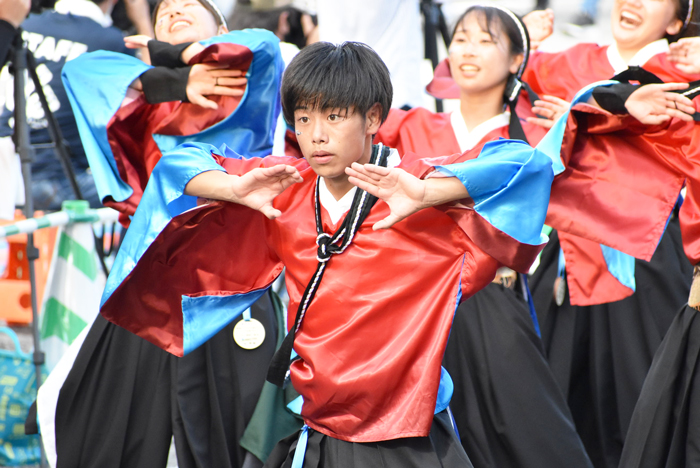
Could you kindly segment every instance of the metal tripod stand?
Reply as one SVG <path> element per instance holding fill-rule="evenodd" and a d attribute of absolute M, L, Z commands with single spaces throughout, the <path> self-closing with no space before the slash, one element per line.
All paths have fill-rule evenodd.
<path fill-rule="evenodd" d="M 420 9 L 424 19 L 425 58 L 430 59 L 434 71 L 439 62 L 437 35 L 439 31 L 442 38 L 447 49 L 451 41 L 451 36 L 440 4 L 432 0 L 421 0 L 420 5 Z M 443 104 L 441 99 L 436 99 L 436 112 L 443 112 Z"/>
<path fill-rule="evenodd" d="M 25 192 L 24 215 L 28 218 L 34 217 L 34 207 L 32 195 L 32 174 L 31 169 L 35 154 L 35 150 L 30 141 L 30 134 L 26 111 L 26 99 L 25 90 L 27 73 L 32 80 L 39 97 L 48 125 L 49 132 L 55 152 L 61 163 L 64 173 L 68 179 L 77 199 L 83 198 L 72 167 L 70 153 L 61 133 L 57 120 L 51 112 L 36 70 L 35 58 L 25 46 L 20 32 L 16 37 L 11 54 L 10 59 L 14 76 L 14 131 L 13 140 L 20 159 Z M 33 361 L 35 368 L 37 390 L 41 385 L 42 381 L 41 368 L 45 361 L 45 355 L 41 350 L 38 317 L 35 262 L 39 257 L 39 252 L 34 243 L 33 233 L 27 235 L 27 257 L 29 268 L 29 276 L 31 289 L 32 331 L 34 348 Z M 41 464 L 42 468 L 47 466 L 43 445 L 41 445 Z"/>

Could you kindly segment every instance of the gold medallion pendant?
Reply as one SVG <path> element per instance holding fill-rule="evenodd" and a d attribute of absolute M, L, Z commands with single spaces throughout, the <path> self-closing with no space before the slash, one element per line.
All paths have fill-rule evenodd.
<path fill-rule="evenodd" d="M 254 318 L 243 317 L 245 318 L 238 322 L 233 329 L 233 338 L 237 345 L 244 349 L 251 350 L 255 349 L 262 345 L 265 339 L 266 333 L 265 329 L 262 323 Z"/>

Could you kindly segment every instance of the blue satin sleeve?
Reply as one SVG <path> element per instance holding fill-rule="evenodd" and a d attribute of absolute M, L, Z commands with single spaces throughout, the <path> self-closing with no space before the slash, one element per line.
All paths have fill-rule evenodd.
<path fill-rule="evenodd" d="M 155 134 L 154 139 L 163 153 L 187 142 L 200 142 L 218 146 L 225 142 L 231 148 L 247 157 L 264 157 L 271 153 L 276 122 L 281 109 L 279 89 L 284 66 L 279 47 L 279 39 L 271 32 L 259 29 L 247 29 L 226 33 L 200 42 L 204 47 L 221 43 L 232 43 L 247 47 L 253 52 L 253 60 L 246 74 L 247 85 L 238 107 L 227 118 L 196 134 L 180 136 Z"/>
<path fill-rule="evenodd" d="M 571 109 L 577 104 L 587 102 L 591 96 L 593 91 L 596 87 L 607 86 L 618 83 L 617 81 L 607 80 L 591 84 L 581 89 L 575 96 L 566 112 L 560 116 L 551 128 L 537 146 L 538 149 L 552 160 L 552 169 L 555 176 L 565 171 L 565 167 L 561 159 L 561 151 L 562 143 L 566 128 L 566 126 Z"/>
<path fill-rule="evenodd" d="M 459 163 L 442 166 L 436 166 L 436 170 L 449 176 L 455 176 L 463 183 L 474 203 L 474 210 L 493 226 L 523 244 L 538 245 L 547 242 L 547 236 L 541 233 L 546 215 L 553 175 L 551 159 L 540 151 L 519 140 L 501 140 L 487 143 L 483 148 L 478 158 Z"/>
<path fill-rule="evenodd" d="M 135 267 L 139 260 L 157 237 L 174 217 L 186 211 L 197 207 L 196 198 L 184 194 L 185 187 L 192 178 L 201 173 L 214 170 L 225 171 L 212 157 L 212 152 L 230 157 L 238 156 L 227 148 L 218 149 L 212 145 L 202 144 L 184 144 L 163 156 L 154 170 L 120 248 L 110 273 L 101 301 L 102 306 Z"/>
<path fill-rule="evenodd" d="M 569 107 L 534 149 L 524 142 L 515 140 L 501 140 L 487 143 L 483 148 L 478 158 L 466 162 L 436 167 L 442 173 L 459 178 L 467 189 L 475 204 L 474 208 L 477 213 L 498 229 L 524 244 L 537 245 L 547 241 L 547 236 L 541 232 L 546 215 L 552 180 L 565 169 L 561 159 L 561 146 L 571 108 L 577 104 L 587 102 L 595 87 L 612 85 L 616 81 L 603 81 L 589 85 L 578 92 Z"/>
<path fill-rule="evenodd" d="M 212 145 L 186 143 L 169 152 L 165 153 L 154 169 L 111 270 L 101 301 L 101 308 L 136 268 L 149 269 L 148 265 L 139 264 L 147 250 L 153 246 L 156 239 L 173 218 L 188 211 L 198 209 L 196 197 L 184 194 L 185 186 L 196 176 L 207 171 L 225 171 L 213 157 L 212 152 L 232 159 L 242 157 L 224 145 L 219 150 Z M 185 355 L 202 344 L 246 310 L 265 293 L 269 285 L 255 286 L 251 284 L 250 289 L 239 293 L 206 295 L 181 295 L 181 311 L 169 311 L 173 314 L 182 313 L 182 350 Z M 226 253 L 236 258 L 233 249 Z M 211 252 L 206 255 L 219 255 L 221 253 Z M 190 236 L 197 236 L 194 230 Z M 141 333 L 148 329 L 140 328 Z M 143 285 L 136 285 L 136 290 Z"/>
<path fill-rule="evenodd" d="M 130 84 L 151 67 L 136 58 L 120 53 L 105 51 L 97 51 L 84 54 L 66 63 L 62 71 L 63 83 L 70 101 L 82 142 L 96 185 L 100 199 L 110 196 L 117 201 L 122 201 L 132 195 L 133 191 L 121 178 L 108 141 L 107 128 L 108 123 L 121 106 Z"/>
<path fill-rule="evenodd" d="M 123 201 L 130 197 L 134 191 L 121 179 L 108 139 L 107 126 L 126 96 L 127 89 L 132 82 L 151 67 L 133 57 L 113 52 L 99 51 L 83 55 L 67 63 L 62 72 L 62 77 L 73 109 L 80 134 L 95 181 L 100 198 L 111 197 L 116 201 Z M 236 151 L 249 157 L 261 157 L 271 154 L 275 124 L 280 111 L 279 87 L 284 64 L 279 49 L 279 39 L 269 31 L 254 29 L 230 32 L 201 42 L 205 46 L 221 43 L 231 43 L 246 47 L 253 52 L 253 59 L 246 75 L 248 83 L 237 108 L 226 118 L 214 125 L 192 135 L 152 135 L 162 154 L 186 142 L 201 142 L 218 146 L 225 142 Z"/>

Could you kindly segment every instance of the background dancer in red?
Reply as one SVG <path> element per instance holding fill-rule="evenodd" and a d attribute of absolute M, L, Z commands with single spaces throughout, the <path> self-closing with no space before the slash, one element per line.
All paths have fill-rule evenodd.
<path fill-rule="evenodd" d="M 578 431 L 596 467 L 617 468 L 634 407 L 653 357 L 678 309 L 687 301 L 692 268 L 700 259 L 696 236 L 696 195 L 691 181 L 685 203 L 674 211 L 653 256 L 648 253 L 633 264 L 633 275 L 616 273 L 599 244 L 612 241 L 589 235 L 586 220 L 606 215 L 586 207 L 586 199 L 572 200 L 566 193 L 578 193 L 571 188 L 577 179 L 571 177 L 553 185 L 552 203 L 562 202 L 556 213 L 550 204 L 549 223 L 553 214 L 560 213 L 559 219 L 572 219 L 576 229 L 554 233 L 531 283 L 543 329 L 543 339 L 552 369 L 568 399 Z M 700 75 L 688 74 L 668 60 L 669 42 L 697 34 L 697 7 L 687 0 L 637 1 L 615 0 L 611 20 L 614 43 L 608 47 L 582 43 L 561 53 L 535 53 L 523 77 L 542 98 L 535 111 L 543 117 L 555 117 L 560 111 L 561 99 L 569 101 L 580 87 L 640 67 L 667 82 L 689 82 L 699 79 Z M 695 125 L 674 119 L 658 136 L 656 142 L 646 146 L 649 159 L 656 159 L 675 176 L 669 177 L 645 164 L 617 170 L 611 177 L 600 173 L 593 179 L 619 181 L 640 191 L 634 210 L 624 215 L 657 217 L 657 205 L 638 203 L 644 197 L 654 193 L 660 185 L 669 192 L 667 204 L 675 202 L 675 194 L 684 179 L 697 180 L 697 167 L 688 162 L 695 159 Z M 606 151 L 623 152 L 631 148 L 623 133 Z M 635 231 L 632 223 L 619 232 L 616 241 L 621 243 Z M 597 171 L 615 170 L 610 165 Z M 616 193 L 625 193 L 626 187 L 621 187 Z M 636 230 L 636 235 L 647 235 L 644 231 Z M 564 207 L 581 206 L 577 211 Z M 570 169 L 578 173 L 584 167 Z"/>
<path fill-rule="evenodd" d="M 700 466 L 700 452 L 697 441 L 700 436 L 696 430 L 700 425 L 698 371 L 697 363 L 700 352 L 697 345 L 700 341 L 698 314 L 700 307 L 700 276 L 696 264 L 688 305 L 682 308 L 672 323 L 656 353 L 633 413 L 620 462 L 620 468 L 647 468 L 679 466 L 690 467 Z M 700 37 L 682 39 L 670 45 L 669 59 L 679 69 L 688 74 L 700 74 Z M 691 236 L 686 236 L 684 230 L 684 242 L 693 240 Z M 699 219 L 696 208 L 695 219 Z"/>
<path fill-rule="evenodd" d="M 277 38 L 266 30 L 228 32 L 220 12 L 208 1 L 165 0 L 156 8 L 154 19 L 157 40 L 144 41 L 143 37 L 127 39 L 131 45 L 148 45 L 155 68 L 124 55 L 99 52 L 71 62 L 63 73 L 101 196 L 107 204 L 121 210 L 126 221 L 140 201 L 141 194 L 162 151 L 192 139 L 220 143 L 227 140 L 236 150 L 254 155 L 268 155 L 272 147 L 272 134 L 279 109 L 279 83 L 282 67 Z M 252 414 L 265 378 L 265 371 L 276 346 L 278 331 L 277 312 L 270 295 L 264 295 L 240 321 L 257 321 L 265 329 L 265 338 L 246 350 L 233 338 L 233 330 L 239 320 L 229 323 L 222 331 L 185 359 L 178 359 L 99 317 L 95 321 L 59 394 L 55 422 L 58 466 L 145 467 L 165 466 L 173 435 L 179 466 L 241 467 L 247 454 L 238 443 Z M 140 87 L 144 92 L 137 92 L 129 85 Z"/>
<path fill-rule="evenodd" d="M 496 466 L 523 467 L 548 466 L 592 467 L 574 426 L 566 401 L 551 372 L 530 314 L 526 284 L 522 276 L 503 266 L 489 285 L 462 303 L 457 310 L 444 358 L 444 364 L 456 386 L 450 406 L 465 450 L 476 468 Z M 393 109 L 374 140 L 397 148 L 403 153 L 411 151 L 426 157 L 481 149 L 486 143 L 503 138 L 522 139 L 535 146 L 547 131 L 541 127 L 525 121 L 525 117 L 534 117 L 527 90 L 520 83 L 530 50 L 526 27 L 516 15 L 500 7 L 475 6 L 466 10 L 456 23 L 449 49 L 448 65 L 456 89 L 448 90 L 460 96 L 460 108 L 452 113 L 437 114 L 422 108 L 405 111 Z M 438 88 L 440 83 L 432 83 L 431 88 Z"/>

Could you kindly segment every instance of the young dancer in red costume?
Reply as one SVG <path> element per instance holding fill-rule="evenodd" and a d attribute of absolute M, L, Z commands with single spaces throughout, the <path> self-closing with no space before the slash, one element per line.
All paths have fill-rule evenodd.
<path fill-rule="evenodd" d="M 295 58 L 285 74 L 282 93 L 286 120 L 294 125 L 305 160 L 282 158 L 243 159 L 228 149 L 189 143 L 169 152 L 156 167 L 112 271 L 103 299 L 102 315 L 179 356 L 192 351 L 259 296 L 285 266 L 291 311 L 288 321 L 290 332 L 273 362 L 267 379 L 283 385 L 293 348 L 299 357 L 291 362 L 290 379 L 304 399 L 300 409 L 306 425 L 300 434 L 282 442 L 267 462 L 268 466 L 341 466 L 470 466 L 467 458 L 454 436 L 446 410 L 452 391 L 451 377 L 440 366 L 456 305 L 490 283 L 500 265 L 524 272 L 541 246 L 541 219 L 560 143 L 552 155 L 518 141 L 494 141 L 476 150 L 440 158 L 422 158 L 409 152 L 400 160 L 397 152 L 372 142 L 392 99 L 387 69 L 373 52 L 359 44 L 320 44 L 308 47 Z M 225 201 L 198 207 L 194 196 Z"/>
<path fill-rule="evenodd" d="M 627 213 L 613 208 L 620 202 L 609 203 L 613 209 L 603 213 L 587 207 L 589 199 L 572 200 L 569 196 L 581 181 L 574 176 L 554 184 L 548 222 L 569 218 L 580 226 L 567 232 L 559 231 L 543 254 L 542 263 L 531 282 L 543 325 L 543 338 L 552 368 L 568 399 L 578 430 L 596 467 L 617 468 L 634 408 L 653 357 L 677 311 L 687 300 L 693 264 L 700 262 L 700 246 L 697 231 L 698 136 L 699 126 L 675 119 L 661 129 L 642 147 L 631 142 L 635 132 L 623 133 L 607 147 L 590 148 L 590 154 L 615 152 L 623 154 L 631 148 L 643 151 L 648 159 L 640 164 L 621 164 L 616 168 L 598 166 L 595 184 L 620 181 L 620 187 L 605 197 L 612 201 L 634 192 L 637 201 Z M 697 35 L 697 7 L 692 0 L 616 0 L 613 5 L 611 23 L 614 41 L 609 47 L 583 43 L 560 53 L 535 53 L 523 77 L 542 98 L 534 111 L 545 117 L 554 117 L 561 102 L 558 98 L 569 101 L 581 86 L 641 67 L 667 82 L 690 82 L 700 78 L 689 69 L 674 65 L 669 45 L 681 37 Z M 674 201 L 677 191 L 685 179 L 688 192 L 683 207 L 674 211 L 653 256 L 648 253 L 635 262 L 633 281 L 624 283 L 611 273 L 598 242 L 614 245 L 611 240 L 589 235 L 585 227 L 588 219 L 610 216 L 657 216 L 658 205 L 641 201 L 657 193 L 667 193 L 664 209 Z M 623 243 L 632 236 L 657 236 L 658 231 L 646 231 L 631 223 L 614 241 Z M 597 165 L 590 160 L 570 170 L 577 173 Z M 565 290 L 564 300 L 553 297 Z"/>
<path fill-rule="evenodd" d="M 540 230 L 552 174 L 550 158 L 521 142 L 495 142 L 481 149 L 427 160 L 409 152 L 400 160 L 397 152 L 371 142 L 392 102 L 388 70 L 371 50 L 360 44 L 333 45 L 320 43 L 304 48 L 286 71 L 283 83 L 283 105 L 287 121 L 293 123 L 305 160 L 286 158 L 241 159 L 225 148 L 188 144 L 171 152 L 157 164 L 114 268 L 102 308 L 102 314 L 174 353 L 187 352 L 225 321 L 278 275 L 284 264 L 290 300 L 289 326 L 291 331 L 282 349 L 299 354 L 291 365 L 291 382 L 304 399 L 301 413 L 307 425 L 293 440 L 283 441 L 267 462 L 269 466 L 289 466 L 305 457 L 304 466 L 383 466 L 471 466 L 455 435 L 446 410 L 452 381 L 440 365 L 456 305 L 490 283 L 500 264 L 525 272 L 540 249 Z M 398 166 L 386 177 L 402 190 L 377 201 L 361 188 L 367 176 L 361 165 L 374 160 L 378 165 Z M 270 380 L 283 382 L 290 356 L 283 353 L 274 360 Z M 195 201 L 185 194 L 229 201 L 189 210 Z M 230 296 L 228 309 L 210 309 L 211 298 Z M 138 308 L 127 318 L 116 310 Z M 501 216 L 514 210 L 524 215 L 520 218 Z M 143 296 L 159 296 L 159 306 Z M 196 278 L 182 271 L 200 271 Z M 158 276 L 157 284 L 146 278 Z"/>

